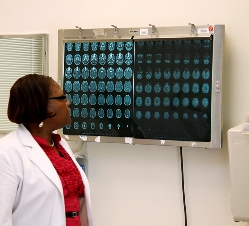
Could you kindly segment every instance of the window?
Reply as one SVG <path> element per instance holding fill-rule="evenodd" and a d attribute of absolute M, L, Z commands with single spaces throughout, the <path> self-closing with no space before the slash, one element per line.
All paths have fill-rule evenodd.
<path fill-rule="evenodd" d="M 17 125 L 9 121 L 7 115 L 7 109 L 10 89 L 14 82 L 19 78 L 27 74 L 32 73 L 42 74 L 47 75 L 47 64 L 48 34 L 37 34 L 35 35 L 18 35 L 0 36 L 0 133 L 7 133 L 11 131 L 17 127 Z"/>

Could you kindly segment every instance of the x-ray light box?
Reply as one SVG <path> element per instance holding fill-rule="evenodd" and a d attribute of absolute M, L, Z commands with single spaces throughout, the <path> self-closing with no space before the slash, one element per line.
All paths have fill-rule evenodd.
<path fill-rule="evenodd" d="M 221 110 L 222 102 L 221 97 L 222 89 L 223 53 L 224 25 L 214 25 L 196 26 L 192 25 L 183 27 L 143 28 L 119 28 L 89 29 L 75 29 L 59 30 L 59 78 L 65 93 L 69 96 L 72 123 L 64 128 L 62 133 L 72 140 L 77 139 L 84 139 L 90 141 L 132 143 L 217 148 L 221 148 L 221 139 L 222 115 Z"/>

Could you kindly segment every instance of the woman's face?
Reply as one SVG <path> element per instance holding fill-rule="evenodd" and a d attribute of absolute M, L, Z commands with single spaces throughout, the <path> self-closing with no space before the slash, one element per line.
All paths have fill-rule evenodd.
<path fill-rule="evenodd" d="M 68 99 L 49 99 L 48 106 L 48 112 L 55 116 L 47 119 L 48 123 L 51 123 L 51 126 L 55 127 L 57 127 L 53 129 L 59 129 L 65 126 L 71 124 L 70 111 L 69 107 L 70 103 Z M 49 98 L 60 97 L 65 95 L 59 84 L 53 80 L 52 91 Z"/>

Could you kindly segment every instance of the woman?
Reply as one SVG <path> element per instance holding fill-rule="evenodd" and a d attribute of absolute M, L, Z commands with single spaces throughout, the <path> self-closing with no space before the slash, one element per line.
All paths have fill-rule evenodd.
<path fill-rule="evenodd" d="M 88 181 L 83 171 L 73 156 L 72 152 L 66 141 L 53 132 L 71 123 L 70 112 L 68 107 L 70 103 L 59 84 L 50 77 L 36 74 L 29 74 L 18 79 L 11 88 L 8 107 L 8 117 L 10 121 L 18 124 L 18 128 L 7 135 L 0 140 L 0 226 L 93 226 L 91 211 L 90 194 Z"/>

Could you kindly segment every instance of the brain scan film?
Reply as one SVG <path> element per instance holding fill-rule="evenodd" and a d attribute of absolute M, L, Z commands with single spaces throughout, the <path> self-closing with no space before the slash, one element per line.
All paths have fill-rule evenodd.
<path fill-rule="evenodd" d="M 213 40 L 209 38 L 175 39 L 174 38 L 161 40 L 127 41 L 72 42 L 64 43 L 64 56 L 63 87 L 65 94 L 68 94 L 72 123 L 63 129 L 63 134 L 76 135 L 110 136 L 117 137 L 132 137 L 142 139 L 164 139 L 188 141 L 194 140 L 207 142 L 211 140 L 211 108 Z"/>

